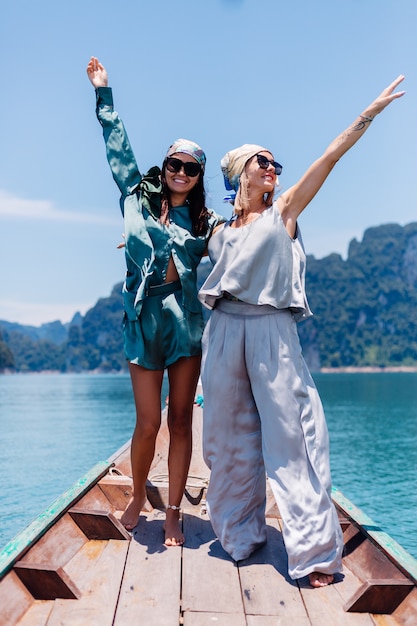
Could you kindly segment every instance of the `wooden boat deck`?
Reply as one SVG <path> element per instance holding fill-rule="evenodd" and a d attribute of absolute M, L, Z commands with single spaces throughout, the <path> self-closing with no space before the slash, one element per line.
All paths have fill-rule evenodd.
<path fill-rule="evenodd" d="M 196 406 L 194 426 L 194 449 L 189 481 L 182 505 L 182 523 L 186 541 L 183 547 L 164 547 L 163 542 L 163 525 L 167 491 L 165 450 L 167 433 L 162 429 L 148 487 L 149 510 L 143 511 L 132 537 L 117 521 L 131 493 L 129 450 L 128 444 L 109 460 L 98 465 L 57 501 L 24 532 L 17 536 L 0 555 L 0 625 L 5 626 L 130 626 L 136 624 L 150 626 L 282 626 L 394 625 L 409 626 L 417 625 L 417 562 L 336 490 L 334 496 L 345 538 L 344 572 L 334 585 L 318 589 L 311 589 L 307 579 L 292 581 L 288 578 L 286 554 L 282 538 L 280 515 L 269 491 L 267 505 L 268 543 L 246 560 L 236 563 L 224 552 L 214 534 L 205 509 L 205 495 L 209 474 L 201 459 L 201 409 Z"/>

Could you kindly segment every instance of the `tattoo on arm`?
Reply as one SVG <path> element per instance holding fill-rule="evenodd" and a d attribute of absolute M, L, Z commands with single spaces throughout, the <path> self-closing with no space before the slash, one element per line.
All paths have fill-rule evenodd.
<path fill-rule="evenodd" d="M 352 130 L 358 131 L 364 129 L 367 123 L 371 123 L 370 122 L 369 120 L 360 120 L 356 125 L 352 127 Z"/>
<path fill-rule="evenodd" d="M 343 132 L 333 143 L 333 147 L 337 148 L 349 139 L 353 132 L 362 131 L 366 128 L 366 124 L 370 124 L 373 121 L 374 117 L 362 115 L 359 115 L 360 121 L 355 124 L 351 127 Z M 352 142 L 355 143 L 357 139 Z"/>
<path fill-rule="evenodd" d="M 361 120 L 356 124 L 342 133 L 339 137 L 336 145 L 338 146 L 344 143 L 354 131 L 360 131 L 364 129 L 367 122 L 368 121 L 363 121 Z"/>

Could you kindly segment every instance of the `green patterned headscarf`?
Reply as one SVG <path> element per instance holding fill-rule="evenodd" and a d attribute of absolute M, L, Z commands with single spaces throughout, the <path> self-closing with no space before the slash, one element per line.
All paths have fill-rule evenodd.
<path fill-rule="evenodd" d="M 201 147 L 197 144 L 189 140 L 185 139 L 178 139 L 170 146 L 165 157 L 169 157 L 176 153 L 182 153 L 187 154 L 195 159 L 201 166 L 203 173 L 205 169 L 206 159 L 205 154 Z"/>

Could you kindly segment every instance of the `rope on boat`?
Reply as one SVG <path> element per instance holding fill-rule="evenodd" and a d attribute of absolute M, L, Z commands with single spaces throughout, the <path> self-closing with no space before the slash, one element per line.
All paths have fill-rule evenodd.
<path fill-rule="evenodd" d="M 113 466 L 111 467 L 110 468 L 108 474 L 111 475 L 124 476 L 123 472 L 120 471 L 117 467 Z"/>
<path fill-rule="evenodd" d="M 205 478 L 198 476 L 189 475 L 186 483 L 185 487 L 199 488 L 203 488 L 208 486 L 209 482 L 209 478 Z M 149 480 L 153 483 L 168 483 L 169 479 L 168 474 L 157 474 L 149 476 Z M 190 482 L 189 478 L 191 479 L 197 482 Z"/>
<path fill-rule="evenodd" d="M 200 476 L 189 475 L 186 483 L 185 488 L 196 488 L 202 491 L 208 487 L 209 482 L 209 478 L 204 478 Z M 153 475 L 149 477 L 151 483 L 168 483 L 168 474 L 159 474 L 157 475 Z M 203 516 L 207 514 L 207 507 L 206 498 L 202 496 L 200 503 L 200 516 Z"/>

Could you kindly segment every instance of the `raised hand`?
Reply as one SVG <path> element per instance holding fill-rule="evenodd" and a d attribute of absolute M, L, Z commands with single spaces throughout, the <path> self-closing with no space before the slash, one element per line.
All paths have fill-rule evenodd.
<path fill-rule="evenodd" d="M 96 57 L 91 57 L 87 67 L 87 74 L 90 81 L 95 88 L 100 87 L 108 87 L 108 77 L 107 72 L 105 68 L 99 61 Z"/>
<path fill-rule="evenodd" d="M 404 75 L 399 75 L 389 86 L 385 88 L 377 98 L 356 118 L 355 122 L 333 140 L 322 155 L 308 169 L 299 181 L 283 193 L 278 200 L 279 208 L 287 230 L 292 238 L 296 231 L 296 220 L 322 186 L 335 165 L 346 152 L 360 139 L 369 127 L 375 116 L 381 112 L 394 100 L 403 96 L 405 91 L 394 92 L 396 88 L 404 79 Z"/>
<path fill-rule="evenodd" d="M 405 77 L 403 75 L 399 75 L 388 87 L 384 89 L 378 97 L 368 106 L 364 112 L 365 115 L 372 117 L 383 111 L 385 107 L 391 103 L 394 100 L 401 97 L 405 94 L 405 91 L 394 92 L 397 86 L 403 81 Z"/>

